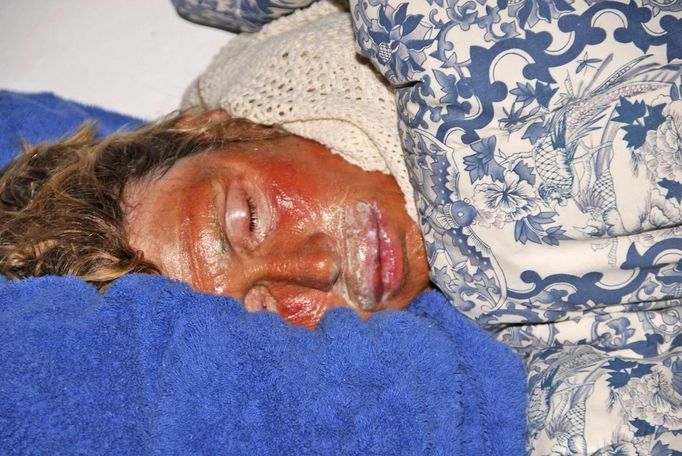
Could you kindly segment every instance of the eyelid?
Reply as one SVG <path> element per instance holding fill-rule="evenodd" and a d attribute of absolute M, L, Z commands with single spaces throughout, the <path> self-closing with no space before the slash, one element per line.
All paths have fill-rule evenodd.
<path fill-rule="evenodd" d="M 272 228 L 272 218 L 266 196 L 260 191 L 248 180 L 243 178 L 234 180 L 226 186 L 224 209 L 224 226 L 227 238 L 230 242 L 231 247 L 237 252 L 246 251 L 252 251 L 260 245 Z M 256 222 L 254 227 L 254 217 Z"/>
<path fill-rule="evenodd" d="M 220 191 L 214 193 L 212 212 L 212 222 L 220 243 L 221 249 L 221 253 L 226 254 L 233 252 L 233 248 L 226 233 L 225 220 L 224 214 L 226 209 L 225 207 L 226 195 L 227 190 L 224 186 L 220 185 Z"/>

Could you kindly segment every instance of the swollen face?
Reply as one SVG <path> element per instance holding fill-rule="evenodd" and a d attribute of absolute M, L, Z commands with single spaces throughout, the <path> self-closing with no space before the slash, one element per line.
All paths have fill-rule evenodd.
<path fill-rule="evenodd" d="M 428 269 L 419 229 L 406 212 L 402 193 L 392 177 L 377 172 L 366 172 L 335 155 L 318 143 L 293 136 L 266 141 L 238 144 L 227 150 L 215 150 L 181 160 L 161 177 L 134 184 L 126 190 L 127 228 L 131 244 L 159 267 L 164 275 L 186 282 L 199 291 L 236 297 L 249 310 L 272 310 L 293 324 L 314 328 L 326 310 L 340 306 L 351 307 L 364 316 L 383 309 L 402 309 L 428 285 Z"/>

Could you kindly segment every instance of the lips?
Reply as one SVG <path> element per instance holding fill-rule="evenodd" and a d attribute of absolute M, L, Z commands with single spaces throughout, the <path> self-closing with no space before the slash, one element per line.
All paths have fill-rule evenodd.
<path fill-rule="evenodd" d="M 404 258 L 398 234 L 391 227 L 377 204 L 358 203 L 346 211 L 346 221 L 347 229 L 345 239 L 347 265 L 344 272 L 344 276 L 350 301 L 354 303 L 361 309 L 367 311 L 373 311 L 382 310 L 384 302 L 392 297 L 402 287 L 404 272 Z"/>

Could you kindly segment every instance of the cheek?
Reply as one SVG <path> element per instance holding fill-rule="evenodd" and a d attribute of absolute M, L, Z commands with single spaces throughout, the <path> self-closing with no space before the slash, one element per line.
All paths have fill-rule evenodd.
<path fill-rule="evenodd" d="M 340 181 L 334 176 L 324 179 L 314 173 L 301 172 L 300 167 L 295 169 L 291 166 L 282 165 L 281 169 L 277 169 L 276 173 L 263 172 L 260 185 L 268 191 L 270 199 L 274 204 L 278 216 L 295 225 L 305 224 L 314 220 L 319 223 L 330 217 L 334 217 L 339 207 L 343 205 L 351 189 L 346 182 Z"/>
<path fill-rule="evenodd" d="M 315 329 L 319 321 L 325 312 L 335 307 L 348 307 L 347 303 L 338 294 L 331 292 L 325 292 L 317 290 L 290 286 L 282 286 L 280 287 L 273 287 L 271 291 L 277 303 L 277 313 L 283 317 L 288 323 L 298 326 Z"/>
<path fill-rule="evenodd" d="M 278 223 L 295 231 L 300 229 L 302 224 L 304 227 L 314 215 L 318 205 L 316 200 L 309 191 L 293 186 L 286 186 L 279 182 L 275 183 L 271 182 L 263 187 L 267 189 L 269 199 L 273 204 L 274 215 Z"/>

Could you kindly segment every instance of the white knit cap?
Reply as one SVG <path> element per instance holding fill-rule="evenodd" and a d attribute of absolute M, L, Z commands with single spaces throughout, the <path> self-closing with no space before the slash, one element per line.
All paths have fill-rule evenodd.
<path fill-rule="evenodd" d="M 204 73 L 198 77 L 185 93 L 182 107 L 199 106 L 212 109 L 220 107 L 232 115 L 267 125 L 278 124 L 291 133 L 317 141 L 364 170 L 389 173 L 394 176 L 405 196 L 408 213 L 416 220 L 416 211 L 398 134 L 395 95 L 374 70 L 355 53 L 350 15 L 340 7 L 325 0 L 265 26 L 259 33 L 237 35 L 224 46 Z"/>

